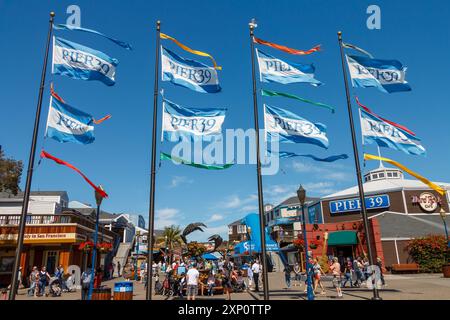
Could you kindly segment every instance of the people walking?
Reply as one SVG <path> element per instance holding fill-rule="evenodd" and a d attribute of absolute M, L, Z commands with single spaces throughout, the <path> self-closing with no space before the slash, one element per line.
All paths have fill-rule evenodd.
<path fill-rule="evenodd" d="M 321 280 L 321 275 L 324 274 L 323 270 L 320 265 L 317 258 L 316 257 L 313 261 L 313 266 L 314 282 L 313 291 L 314 295 L 317 288 L 317 286 L 320 286 L 321 290 L 322 290 L 321 293 L 323 295 L 326 293 L 322 283 Z"/>
<path fill-rule="evenodd" d="M 339 262 L 337 261 L 339 260 L 338 257 L 334 257 L 333 259 L 333 263 L 330 267 L 331 273 L 332 271 L 333 278 L 332 282 L 334 287 L 336 288 L 337 296 L 338 298 L 342 298 L 343 297 L 341 287 L 341 266 Z"/>
<path fill-rule="evenodd" d="M 253 279 L 253 272 L 251 267 L 251 263 L 248 263 L 246 264 L 247 268 L 247 288 L 250 289 L 252 285 Z"/>
<path fill-rule="evenodd" d="M 363 281 L 363 274 L 362 270 L 363 266 L 361 262 L 361 257 L 357 257 L 353 262 L 353 268 L 356 278 L 356 279 L 353 285 L 357 287 L 360 287 Z"/>
<path fill-rule="evenodd" d="M 187 300 L 195 300 L 196 296 L 198 292 L 198 287 L 199 273 L 197 269 L 196 268 L 196 264 L 194 263 L 188 271 L 186 275 L 187 291 Z"/>
<path fill-rule="evenodd" d="M 383 272 L 383 268 L 382 261 L 380 257 L 377 257 L 377 261 L 376 264 L 378 267 L 380 271 L 380 278 L 382 286 L 386 286 L 386 285 Z"/>
<path fill-rule="evenodd" d="M 89 289 L 91 280 L 91 268 L 89 265 L 88 268 L 82 273 L 81 278 L 82 289 L 81 292 L 81 299 L 83 300 L 87 300 L 88 298 Z"/>
<path fill-rule="evenodd" d="M 261 266 L 258 259 L 256 259 L 251 268 L 253 273 L 253 277 L 255 289 L 254 290 L 255 292 L 259 292 L 259 275 L 261 271 Z"/>
<path fill-rule="evenodd" d="M 294 285 L 292 286 L 301 286 L 301 270 L 300 266 L 298 262 L 296 262 L 293 269 L 294 273 Z"/>
<path fill-rule="evenodd" d="M 44 265 L 41 269 L 41 270 L 39 273 L 39 295 L 46 295 L 45 290 L 48 283 L 48 281 L 50 278 L 50 276 L 48 272 L 47 271 L 45 266 Z"/>
<path fill-rule="evenodd" d="M 222 279 L 222 285 L 224 292 L 227 296 L 227 300 L 231 300 L 232 283 L 231 282 L 231 272 L 225 264 L 223 270 L 219 270 L 219 274 L 221 275 Z"/>
<path fill-rule="evenodd" d="M 30 286 L 28 290 L 28 296 L 33 296 L 37 297 L 37 296 L 39 292 L 39 284 L 38 286 L 39 280 L 39 272 L 37 267 L 35 266 L 34 266 L 29 276 L 29 280 Z"/>
<path fill-rule="evenodd" d="M 286 289 L 289 289 L 291 286 L 291 269 L 289 265 L 286 265 L 284 269 L 284 274 L 286 286 Z"/>
<path fill-rule="evenodd" d="M 352 275 L 353 269 L 352 267 L 353 265 L 350 257 L 348 257 L 345 263 L 344 268 L 344 275 L 345 279 L 343 279 L 342 285 L 345 289 L 347 282 L 350 282 L 350 286 L 353 287 Z"/>

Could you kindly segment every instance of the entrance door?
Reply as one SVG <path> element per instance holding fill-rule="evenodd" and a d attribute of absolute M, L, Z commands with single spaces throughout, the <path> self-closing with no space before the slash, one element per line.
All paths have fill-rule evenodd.
<path fill-rule="evenodd" d="M 46 251 L 45 254 L 45 264 L 47 271 L 50 274 L 54 274 L 55 270 L 57 266 L 58 260 L 58 251 Z"/>

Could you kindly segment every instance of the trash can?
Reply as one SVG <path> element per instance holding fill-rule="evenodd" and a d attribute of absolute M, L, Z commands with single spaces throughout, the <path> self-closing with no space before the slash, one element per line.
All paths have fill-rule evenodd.
<path fill-rule="evenodd" d="M 111 300 L 111 288 L 107 287 L 102 287 L 100 288 L 94 288 L 92 292 L 92 300 Z"/>
<path fill-rule="evenodd" d="M 133 282 L 125 281 L 127 282 L 119 282 L 115 283 L 114 288 L 114 295 L 113 300 L 133 300 Z"/>

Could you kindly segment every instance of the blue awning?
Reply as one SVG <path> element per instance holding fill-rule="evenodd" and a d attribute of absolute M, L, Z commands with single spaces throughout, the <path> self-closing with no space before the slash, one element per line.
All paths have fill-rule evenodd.
<path fill-rule="evenodd" d="M 202 255 L 202 258 L 208 260 L 218 260 L 218 258 L 214 255 L 211 253 L 206 253 Z"/>

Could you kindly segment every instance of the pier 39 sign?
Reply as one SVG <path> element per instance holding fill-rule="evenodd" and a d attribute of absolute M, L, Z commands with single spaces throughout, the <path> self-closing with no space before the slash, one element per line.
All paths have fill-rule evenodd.
<path fill-rule="evenodd" d="M 330 211 L 331 215 L 333 215 L 347 212 L 360 211 L 361 206 L 360 205 L 360 198 L 353 198 L 351 199 L 345 199 L 333 201 L 329 202 Z M 388 208 L 390 205 L 390 200 L 388 195 L 379 195 L 373 196 L 365 197 L 365 204 L 367 210 L 373 209 Z"/>

